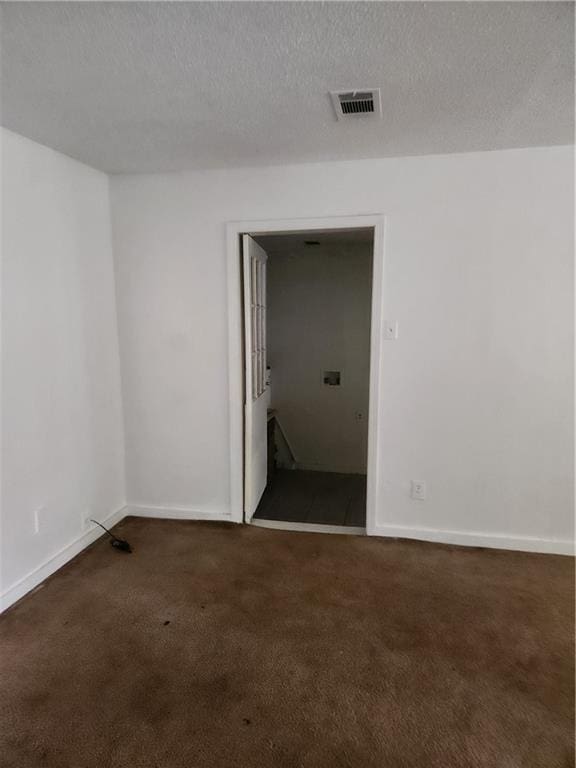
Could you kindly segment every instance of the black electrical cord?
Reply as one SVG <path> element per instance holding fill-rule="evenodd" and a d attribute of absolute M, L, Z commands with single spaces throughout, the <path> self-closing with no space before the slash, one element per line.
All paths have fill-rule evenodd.
<path fill-rule="evenodd" d="M 125 540 L 117 537 L 103 525 L 99 522 L 90 518 L 90 521 L 99 526 L 112 538 L 111 545 L 115 548 L 124 552 L 131 553 L 132 549 L 129 543 Z"/>

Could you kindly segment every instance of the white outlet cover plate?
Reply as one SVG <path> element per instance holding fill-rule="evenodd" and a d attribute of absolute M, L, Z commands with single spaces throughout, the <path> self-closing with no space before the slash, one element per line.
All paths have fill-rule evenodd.
<path fill-rule="evenodd" d="M 41 523 L 40 522 L 40 518 L 43 511 L 43 507 L 37 507 L 33 512 L 33 531 L 34 535 L 38 535 L 40 532 Z"/>
<path fill-rule="evenodd" d="M 416 500 L 424 500 L 426 497 L 426 484 L 421 481 L 411 481 L 411 497 Z"/>
<path fill-rule="evenodd" d="M 386 320 L 384 324 L 384 338 L 387 340 L 396 340 L 398 337 L 398 321 L 394 320 Z"/>

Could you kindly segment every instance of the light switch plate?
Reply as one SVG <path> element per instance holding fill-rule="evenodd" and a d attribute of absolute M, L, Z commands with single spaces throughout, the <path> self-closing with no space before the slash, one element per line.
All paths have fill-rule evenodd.
<path fill-rule="evenodd" d="M 386 320 L 384 326 L 384 338 L 387 340 L 396 340 L 398 337 L 398 321 L 394 320 Z"/>

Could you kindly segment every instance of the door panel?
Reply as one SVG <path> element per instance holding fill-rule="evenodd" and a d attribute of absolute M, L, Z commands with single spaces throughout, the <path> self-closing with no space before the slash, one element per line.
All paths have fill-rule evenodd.
<path fill-rule="evenodd" d="M 267 478 L 267 407 L 266 384 L 266 252 L 248 235 L 243 235 L 244 313 L 245 341 L 245 435 L 244 458 L 244 518 L 247 523 L 251 520 L 266 486 Z"/>

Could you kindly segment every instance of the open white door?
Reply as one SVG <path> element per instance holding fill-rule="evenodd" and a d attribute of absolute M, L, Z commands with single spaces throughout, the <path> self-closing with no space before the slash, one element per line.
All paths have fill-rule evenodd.
<path fill-rule="evenodd" d="M 244 521 L 250 523 L 266 486 L 267 478 L 267 400 L 266 391 L 266 252 L 248 235 L 243 235 L 244 315 L 245 341 L 245 410 L 244 471 Z"/>

